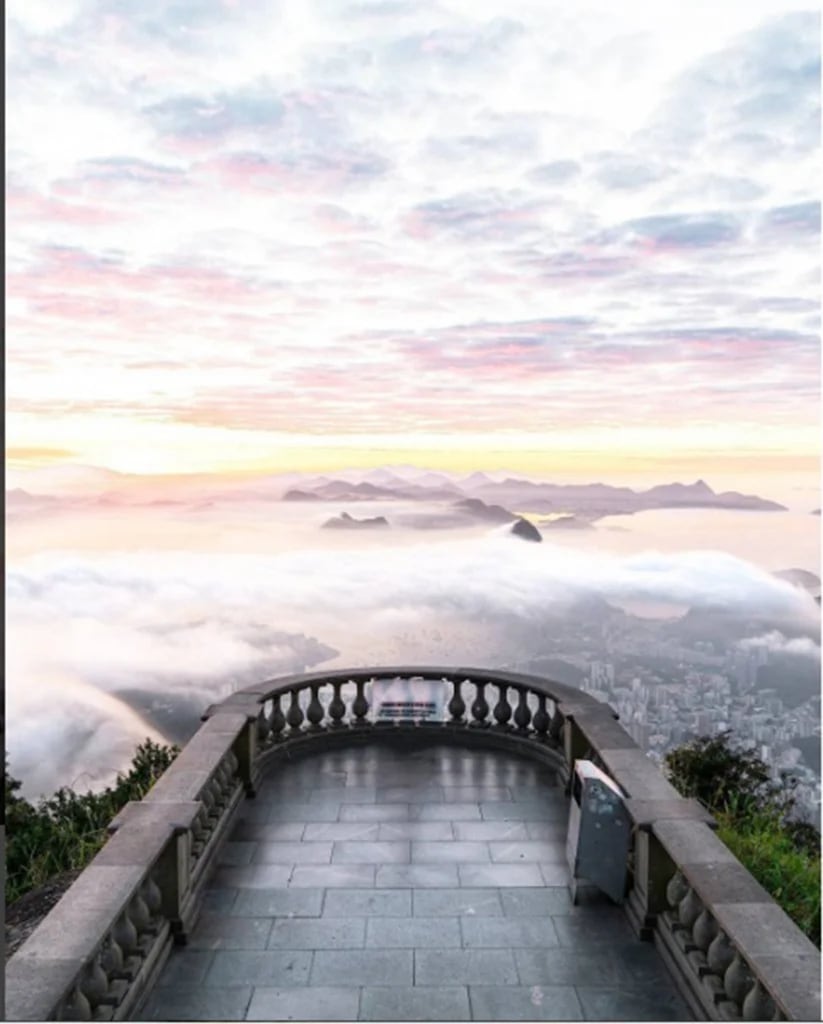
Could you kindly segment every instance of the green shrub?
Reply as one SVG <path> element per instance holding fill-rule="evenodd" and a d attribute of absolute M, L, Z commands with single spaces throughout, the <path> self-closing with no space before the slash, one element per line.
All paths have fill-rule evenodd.
<path fill-rule="evenodd" d="M 20 782 L 5 772 L 6 868 L 5 896 L 7 905 L 61 873 L 85 867 L 107 840 L 106 827 L 118 811 L 130 801 L 141 799 L 180 752 L 178 747 L 161 745 L 147 739 L 137 747 L 128 772 L 118 774 L 114 784 L 101 792 L 79 794 L 64 786 L 49 798 L 40 800 L 36 806 L 19 796 Z"/>
<path fill-rule="evenodd" d="M 700 737 L 668 753 L 665 760 L 668 777 L 681 794 L 696 798 L 708 808 L 718 821 L 718 836 L 812 941 L 819 947 L 821 935 L 820 901 L 821 891 L 820 833 L 813 825 L 792 819 L 797 781 L 790 773 L 784 773 L 779 784 L 772 781 L 769 769 L 752 749 L 733 749 L 729 731 L 714 737 Z"/>

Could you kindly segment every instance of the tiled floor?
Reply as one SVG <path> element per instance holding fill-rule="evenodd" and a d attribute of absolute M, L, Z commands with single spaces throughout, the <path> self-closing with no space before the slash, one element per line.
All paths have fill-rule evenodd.
<path fill-rule="evenodd" d="M 548 769 L 501 754 L 439 747 L 408 753 L 377 745 L 302 758 L 276 771 L 246 805 L 208 890 L 204 910 L 187 946 L 175 950 L 141 1017 L 150 1020 L 687 1020 L 689 1015 L 651 945 L 635 940 L 622 910 L 605 900 L 574 907 L 570 904 L 564 846 L 568 803 Z"/>

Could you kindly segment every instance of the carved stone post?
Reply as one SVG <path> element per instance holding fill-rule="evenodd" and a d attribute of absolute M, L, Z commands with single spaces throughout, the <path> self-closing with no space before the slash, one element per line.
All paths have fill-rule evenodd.
<path fill-rule="evenodd" d="M 649 940 L 653 937 L 654 926 L 657 915 L 667 909 L 666 886 L 675 871 L 675 866 L 651 830 L 651 826 L 647 824 L 635 828 L 633 884 L 627 902 L 627 913 L 630 923 L 640 939 Z"/>

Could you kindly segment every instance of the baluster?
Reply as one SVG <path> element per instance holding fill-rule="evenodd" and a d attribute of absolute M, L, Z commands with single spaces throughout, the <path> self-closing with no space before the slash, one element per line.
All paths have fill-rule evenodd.
<path fill-rule="evenodd" d="M 152 921 L 156 921 L 161 917 L 162 897 L 161 889 L 153 877 L 148 877 L 141 888 L 141 895 L 148 909 Z"/>
<path fill-rule="evenodd" d="M 346 712 L 346 707 L 341 695 L 342 684 L 339 680 L 333 683 L 333 697 L 328 709 L 331 720 L 331 728 L 341 728 Z"/>
<path fill-rule="evenodd" d="M 281 695 L 277 694 L 273 699 L 272 712 L 270 718 L 270 733 L 272 742 L 278 739 L 286 724 L 286 719 L 281 707 Z"/>
<path fill-rule="evenodd" d="M 356 695 L 352 705 L 352 710 L 355 717 L 355 724 L 362 724 L 369 710 L 369 704 L 364 692 L 365 682 L 361 680 L 356 682 Z"/>
<path fill-rule="evenodd" d="M 512 709 L 508 700 L 508 686 L 505 684 L 496 684 L 498 692 L 498 701 L 493 710 L 493 714 L 499 728 L 505 729 L 512 714 Z"/>
<path fill-rule="evenodd" d="M 100 958 L 100 962 L 109 979 L 115 978 L 122 974 L 124 965 L 124 956 L 122 948 L 111 934 L 109 934 L 101 949 Z"/>
<path fill-rule="evenodd" d="M 710 969 L 719 977 L 723 976 L 734 958 L 735 952 L 723 930 L 719 930 L 707 949 L 707 962 Z"/>
<path fill-rule="evenodd" d="M 753 980 L 749 967 L 735 950 L 734 958 L 725 973 L 723 978 L 725 991 L 730 1000 L 740 1008 Z"/>
<path fill-rule="evenodd" d="M 73 989 L 70 997 L 64 1005 L 61 1016 L 63 1020 L 76 1021 L 87 1021 L 92 1020 L 93 1016 L 91 1007 L 88 1000 L 80 989 L 79 985 Z"/>
<path fill-rule="evenodd" d="M 548 731 L 551 738 L 558 746 L 562 741 L 562 734 L 564 719 L 559 707 L 556 702 L 552 702 L 552 712 Z"/>
<path fill-rule="evenodd" d="M 86 968 L 78 984 L 78 988 L 86 999 L 93 1015 L 94 1011 L 107 996 L 109 986 L 107 976 L 100 963 L 100 958 L 98 953 Z"/>
<path fill-rule="evenodd" d="M 462 723 L 466 709 L 466 704 L 462 697 L 461 690 L 462 680 L 455 680 L 452 682 L 453 688 L 453 693 L 448 705 L 448 710 L 453 724 Z"/>
<path fill-rule="evenodd" d="M 680 871 L 675 871 L 672 877 L 667 884 L 665 892 L 668 904 L 671 908 L 676 909 L 677 905 L 683 900 L 689 889 L 684 877 Z"/>
<path fill-rule="evenodd" d="M 138 938 L 150 929 L 151 919 L 150 913 L 146 904 L 139 892 L 132 899 L 128 908 L 128 914 L 137 932 Z"/>
<path fill-rule="evenodd" d="M 270 730 L 270 724 L 263 707 L 262 706 L 257 721 L 257 738 L 260 745 L 264 745 Z"/>
<path fill-rule="evenodd" d="M 299 731 L 304 719 L 304 714 L 299 703 L 299 692 L 296 688 L 290 691 L 291 699 L 290 706 L 286 716 L 287 722 L 293 732 Z"/>
<path fill-rule="evenodd" d="M 744 998 L 742 1006 L 742 1015 L 744 1020 L 751 1021 L 771 1020 L 776 1010 L 775 1003 L 762 986 L 759 979 L 755 979 L 754 984 Z"/>
<path fill-rule="evenodd" d="M 489 724 L 485 720 L 489 713 L 489 706 L 484 694 L 486 682 L 475 682 L 476 696 L 471 706 L 471 713 L 474 720 L 471 725 L 475 727 L 485 727 Z"/>
<path fill-rule="evenodd" d="M 129 957 L 138 951 L 138 934 L 134 924 L 129 917 L 128 909 L 120 915 L 112 930 L 112 935 L 116 942 L 122 950 L 125 958 Z"/>
<path fill-rule="evenodd" d="M 695 921 L 692 931 L 692 937 L 695 944 L 699 950 L 706 953 L 719 931 L 719 927 L 707 908 L 704 908 Z"/>
<path fill-rule="evenodd" d="M 684 928 L 690 931 L 704 908 L 695 890 L 689 886 L 685 895 L 678 905 L 678 921 Z"/>
<path fill-rule="evenodd" d="M 528 730 L 532 715 L 531 710 L 528 705 L 528 692 L 524 689 L 520 689 L 518 704 L 514 713 L 514 721 L 519 732 L 525 734 Z"/>
<path fill-rule="evenodd" d="M 538 709 L 534 714 L 532 724 L 536 734 L 541 738 L 545 738 L 548 731 L 550 722 L 546 707 L 546 697 L 542 694 L 538 694 Z"/>
<path fill-rule="evenodd" d="M 307 712 L 307 717 L 313 729 L 318 729 L 324 717 L 324 710 L 318 694 L 320 684 L 311 684 L 311 697 Z"/>

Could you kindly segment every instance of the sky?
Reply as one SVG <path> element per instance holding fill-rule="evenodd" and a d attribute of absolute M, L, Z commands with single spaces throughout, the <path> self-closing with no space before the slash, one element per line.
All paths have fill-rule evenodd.
<path fill-rule="evenodd" d="M 293 470 L 403 462 L 453 469 L 509 467 L 546 475 L 755 475 L 768 471 L 816 475 L 819 455 L 820 15 L 777 0 L 592 3 L 347 0 L 61 0 L 11 0 L 7 6 L 7 445 L 11 465 L 90 464 L 139 473 Z"/>

